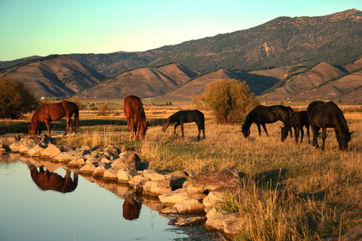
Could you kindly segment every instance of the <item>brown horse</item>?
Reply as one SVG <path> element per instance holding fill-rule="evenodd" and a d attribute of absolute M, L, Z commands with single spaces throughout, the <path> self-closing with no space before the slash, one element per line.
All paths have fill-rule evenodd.
<path fill-rule="evenodd" d="M 313 138 L 312 145 L 318 148 L 319 146 L 317 140 L 318 133 L 321 127 L 322 129 L 322 150 L 324 150 L 326 135 L 326 129 L 329 128 L 334 128 L 334 129 L 339 146 L 339 150 L 347 150 L 348 146 L 348 143 L 351 139 L 351 132 L 350 132 L 345 118 L 340 108 L 333 102 L 314 101 L 308 105 L 307 112 L 308 120 L 312 128 L 313 134 Z"/>
<path fill-rule="evenodd" d="M 310 143 L 309 122 L 307 116 L 307 112 L 305 111 L 298 111 L 293 113 L 291 117 L 281 129 L 281 141 L 283 141 L 287 138 L 288 132 L 292 127 L 294 129 L 295 137 L 295 142 L 298 143 L 299 135 L 300 132 L 301 136 L 300 143 L 302 143 L 304 135 L 304 132 L 303 127 L 305 126 L 307 131 L 308 143 Z"/>
<path fill-rule="evenodd" d="M 43 166 L 39 168 L 39 171 L 36 166 L 30 165 L 30 170 L 31 176 L 34 182 L 40 189 L 44 191 L 49 190 L 57 191 L 63 193 L 71 192 L 75 190 L 77 186 L 78 182 L 78 174 L 74 173 L 74 177 L 72 181 L 71 174 L 71 173 L 68 169 L 64 178 L 56 173 L 48 171 L 49 170 L 44 170 Z"/>
<path fill-rule="evenodd" d="M 63 101 L 58 103 L 52 104 L 43 104 L 37 109 L 33 115 L 31 122 L 28 128 L 29 135 L 35 135 L 38 129 L 40 135 L 40 131 L 38 127 L 39 123 L 45 123 L 50 137 L 51 135 L 51 127 L 50 122 L 59 120 L 65 116 L 66 118 L 66 129 L 64 135 L 68 133 L 72 133 L 73 129 L 72 123 L 72 119 L 71 119 L 74 113 L 75 131 L 76 131 L 78 127 L 79 119 L 79 111 L 78 107 L 75 103 L 67 101 Z"/>
<path fill-rule="evenodd" d="M 132 140 L 137 140 L 139 139 L 139 135 L 141 134 L 141 138 L 144 139 L 146 134 L 147 129 L 146 116 L 143 107 L 142 103 L 139 97 L 131 95 L 124 98 L 124 112 L 130 133 L 130 135 L 129 139 Z"/>

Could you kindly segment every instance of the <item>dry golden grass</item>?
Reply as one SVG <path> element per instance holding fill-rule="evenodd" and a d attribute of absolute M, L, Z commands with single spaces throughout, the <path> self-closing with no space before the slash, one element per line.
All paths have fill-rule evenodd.
<path fill-rule="evenodd" d="M 284 142 L 280 142 L 280 129 L 281 123 L 267 125 L 270 136 L 263 135 L 259 138 L 256 126 L 252 125 L 250 138 L 244 138 L 241 133 L 241 125 L 217 125 L 210 112 L 207 112 L 206 133 L 206 139 L 198 141 L 196 123 L 185 124 L 185 138 L 173 135 L 173 127 L 169 128 L 166 133 L 161 132 L 161 126 L 153 126 L 149 129 L 145 140 L 141 142 L 128 142 L 128 132 L 126 126 L 112 125 L 81 127 L 80 134 L 67 137 L 60 140 L 64 143 L 75 145 L 87 145 L 91 147 L 112 144 L 124 148 L 138 151 L 141 157 L 148 159 L 151 163 L 151 168 L 174 170 L 192 170 L 196 172 L 201 172 L 226 168 L 236 168 L 245 178 L 245 182 L 239 190 L 234 192 L 220 205 L 224 209 L 240 212 L 247 220 L 236 239 L 241 240 L 316 240 L 329 236 L 338 236 L 352 226 L 362 222 L 362 163 L 362 112 L 349 112 L 344 115 L 349 123 L 350 131 L 354 132 L 347 152 L 339 151 L 333 129 L 328 129 L 325 152 L 313 147 L 306 142 L 306 136 L 303 143 L 296 145 L 293 138 L 289 138 Z M 165 118 L 185 106 L 178 106 L 156 107 L 146 106 L 146 115 L 150 118 Z M 81 112 L 80 118 L 100 119 L 102 118 L 91 113 Z M 123 119 L 123 110 L 121 115 L 110 119 Z M 190 109 L 195 108 L 189 104 Z"/>

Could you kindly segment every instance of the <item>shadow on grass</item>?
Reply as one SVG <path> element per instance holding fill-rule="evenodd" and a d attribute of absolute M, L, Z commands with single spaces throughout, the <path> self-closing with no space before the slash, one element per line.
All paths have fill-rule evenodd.
<path fill-rule="evenodd" d="M 9 121 L 9 122 L 0 123 L 0 135 L 3 135 L 9 133 L 22 133 L 27 134 L 28 132 L 28 128 L 29 122 L 13 122 Z M 84 120 L 79 120 L 79 127 L 86 127 L 102 125 L 115 125 L 126 126 L 127 124 L 125 120 L 119 120 L 97 119 L 86 119 Z M 65 129 L 65 121 L 64 119 L 59 121 L 53 122 L 51 122 L 52 130 L 59 130 L 64 131 Z M 156 126 L 161 125 L 164 119 L 150 119 L 148 122 L 150 127 L 151 126 Z M 46 129 L 45 125 L 42 123 L 39 126 L 43 132 Z"/>

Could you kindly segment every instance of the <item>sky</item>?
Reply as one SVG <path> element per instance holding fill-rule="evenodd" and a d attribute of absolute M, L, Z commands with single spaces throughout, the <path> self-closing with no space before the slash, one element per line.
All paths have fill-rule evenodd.
<path fill-rule="evenodd" d="M 266 22 L 280 16 L 321 16 L 353 8 L 362 10 L 362 0 L 250 0 L 117 0 L 0 0 L 0 61 L 12 60 L 35 55 L 44 56 L 51 54 L 90 53 L 108 53 L 120 51 L 143 51 L 169 45 L 177 44 L 182 42 L 250 28 Z"/>

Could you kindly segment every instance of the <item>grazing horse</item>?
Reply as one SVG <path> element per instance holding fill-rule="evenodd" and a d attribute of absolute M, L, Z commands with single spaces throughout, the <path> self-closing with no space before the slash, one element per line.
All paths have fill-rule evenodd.
<path fill-rule="evenodd" d="M 129 139 L 132 140 L 137 140 L 139 139 L 139 135 L 141 134 L 141 138 L 144 139 L 146 134 L 147 129 L 146 116 L 144 110 L 143 105 L 139 97 L 131 95 L 124 98 L 124 112 L 130 133 L 130 135 Z"/>
<path fill-rule="evenodd" d="M 73 129 L 72 121 L 72 117 L 74 113 L 75 132 L 77 130 L 79 123 L 79 111 L 78 107 L 75 103 L 67 101 L 62 101 L 62 102 L 51 104 L 42 104 L 35 112 L 32 117 L 31 123 L 28 128 L 29 135 L 36 135 L 38 128 L 40 135 L 40 130 L 38 127 L 39 123 L 45 123 L 50 137 L 51 137 L 51 127 L 50 122 L 59 120 L 65 116 L 66 118 L 66 128 L 64 136 L 68 133 L 72 133 Z"/>
<path fill-rule="evenodd" d="M 162 131 L 165 132 L 169 126 L 170 125 L 174 125 L 174 133 L 176 136 L 176 127 L 180 125 L 182 136 L 183 138 L 184 136 L 184 128 L 183 124 L 186 123 L 194 122 L 197 124 L 198 132 L 198 140 L 200 140 L 200 133 L 202 129 L 203 135 L 204 140 L 205 138 L 205 131 L 204 114 L 201 112 L 197 110 L 181 110 L 168 117 L 168 119 L 164 121 Z"/>
<path fill-rule="evenodd" d="M 43 166 L 40 167 L 39 170 L 35 166 L 31 165 L 30 168 L 29 166 L 32 179 L 37 186 L 42 190 L 44 191 L 48 190 L 52 190 L 57 191 L 63 193 L 71 192 L 75 190 L 77 186 L 78 182 L 78 174 L 74 173 L 74 176 L 72 181 L 71 175 L 71 171 L 67 170 L 64 178 L 56 173 L 48 171 L 49 170 L 44 170 Z"/>
<path fill-rule="evenodd" d="M 299 135 L 299 131 L 301 134 L 301 138 L 300 143 L 302 143 L 304 135 L 304 132 L 303 127 L 305 126 L 307 131 L 308 141 L 308 143 L 310 143 L 309 122 L 307 116 L 307 112 L 305 111 L 297 111 L 299 112 L 294 112 L 291 117 L 286 123 L 284 127 L 281 127 L 281 141 L 283 141 L 287 138 L 288 134 L 288 132 L 293 126 L 295 137 L 295 142 L 298 143 Z"/>
<path fill-rule="evenodd" d="M 280 105 L 268 106 L 258 105 L 248 114 L 244 123 L 242 127 L 242 132 L 244 136 L 244 137 L 248 137 L 250 134 L 250 126 L 255 122 L 258 128 L 259 136 L 261 136 L 261 131 L 260 126 L 261 124 L 266 134 L 269 135 L 266 128 L 265 123 L 273 123 L 279 120 L 283 122 L 285 126 L 287 121 L 291 116 L 293 112 L 293 108 Z"/>
<path fill-rule="evenodd" d="M 322 145 L 322 150 L 324 150 L 326 135 L 326 129 L 329 128 L 334 128 L 334 129 L 339 146 L 339 150 L 346 150 L 348 147 L 348 143 L 351 139 L 351 134 L 348 127 L 347 123 L 342 111 L 340 109 L 334 102 L 330 102 L 314 101 L 308 105 L 307 112 L 307 116 L 313 132 L 313 138 L 312 145 L 318 148 L 319 146 L 317 140 L 318 133 L 321 127 L 323 132 L 322 137 L 323 142 Z"/>

